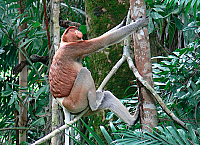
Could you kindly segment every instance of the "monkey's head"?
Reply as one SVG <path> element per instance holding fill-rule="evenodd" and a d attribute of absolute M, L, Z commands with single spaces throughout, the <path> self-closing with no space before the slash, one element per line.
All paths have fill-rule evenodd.
<path fill-rule="evenodd" d="M 73 26 L 71 26 L 67 28 L 64 32 L 61 39 L 63 43 L 64 42 L 75 42 L 82 39 L 83 34 L 81 34 L 83 33 L 79 31 L 77 27 Z"/>

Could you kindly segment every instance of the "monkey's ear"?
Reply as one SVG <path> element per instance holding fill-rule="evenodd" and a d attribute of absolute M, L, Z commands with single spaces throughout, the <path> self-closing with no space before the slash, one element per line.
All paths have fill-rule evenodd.
<path fill-rule="evenodd" d="M 66 34 L 63 34 L 62 39 L 63 42 L 68 42 L 68 40 Z"/>

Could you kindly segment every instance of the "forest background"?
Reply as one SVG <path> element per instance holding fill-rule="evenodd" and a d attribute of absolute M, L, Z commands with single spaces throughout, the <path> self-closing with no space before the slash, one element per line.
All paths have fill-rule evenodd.
<path fill-rule="evenodd" d="M 54 19 L 59 20 L 68 20 L 80 23 L 80 29 L 84 35 L 84 39 L 93 38 L 99 36 L 112 28 L 121 22 L 128 12 L 130 5 L 129 1 L 121 0 L 112 0 L 108 1 L 100 0 L 93 1 L 89 0 L 65 0 L 61 1 L 51 0 L 23 0 L 19 1 L 15 0 L 0 0 L 0 98 L 0 143 L 5 144 L 25 144 L 32 143 L 38 139 L 49 133 L 54 129 L 64 124 L 62 110 L 58 105 L 56 124 L 52 117 L 52 97 L 49 90 L 48 77 L 49 68 L 55 47 L 54 43 L 55 35 Z M 162 98 L 169 109 L 179 118 L 187 124 L 189 131 L 185 130 L 175 123 L 162 109 L 158 104 L 156 104 L 158 125 L 152 132 L 143 132 L 139 130 L 141 126 L 139 122 L 133 127 L 129 127 L 115 116 L 111 112 L 107 111 L 85 118 L 74 124 L 71 135 L 73 139 L 69 142 L 80 144 L 86 142 L 89 144 L 112 144 L 137 144 L 200 144 L 200 140 L 199 136 L 195 134 L 194 130 L 200 133 L 200 73 L 199 69 L 200 55 L 199 45 L 200 31 L 200 0 L 166 0 L 160 1 L 146 0 L 147 17 L 149 15 L 149 23 L 148 27 L 151 52 L 152 68 L 154 84 L 154 89 Z M 115 94 L 130 110 L 134 110 L 138 98 L 137 83 L 132 71 L 129 70 L 128 66 L 125 62 L 104 88 Z M 118 60 L 122 57 L 123 43 L 119 43 L 102 51 L 85 58 L 82 63 L 91 71 L 97 87 L 101 84 L 102 81 Z M 56 17 L 53 12 L 53 4 L 58 4 L 60 8 L 60 15 Z M 64 140 L 64 132 L 60 132 L 56 139 L 58 144 L 63 144 Z M 21 72 L 16 67 L 20 63 L 25 66 Z M 40 62 L 31 61 L 35 56 L 41 60 Z M 60 35 L 65 29 L 59 27 Z M 131 48 L 131 56 L 134 58 L 133 48 Z M 54 142 L 50 140 L 45 143 Z"/>

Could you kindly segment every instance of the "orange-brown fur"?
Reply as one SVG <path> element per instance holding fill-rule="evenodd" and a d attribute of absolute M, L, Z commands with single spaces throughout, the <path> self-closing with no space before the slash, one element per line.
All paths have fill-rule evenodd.
<path fill-rule="evenodd" d="M 64 46 L 64 48 L 60 48 L 57 53 L 57 55 L 54 56 L 50 70 L 49 74 L 49 78 L 50 86 L 52 94 L 55 98 L 58 97 L 65 97 L 69 96 L 70 92 L 72 88 L 80 67 L 82 67 L 82 65 L 81 64 L 77 64 L 80 66 L 73 65 L 76 63 L 71 57 L 73 56 L 69 56 L 70 54 L 67 47 L 66 49 Z M 59 56 L 58 54 L 62 54 L 59 58 Z M 64 54 L 68 54 L 69 55 L 64 55 Z"/>

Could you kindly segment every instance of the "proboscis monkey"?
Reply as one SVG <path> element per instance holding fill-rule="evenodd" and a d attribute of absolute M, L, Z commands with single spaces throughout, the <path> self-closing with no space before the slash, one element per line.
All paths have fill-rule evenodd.
<path fill-rule="evenodd" d="M 133 125 L 138 115 L 138 111 L 133 115 L 130 114 L 128 110 L 111 92 L 107 91 L 96 91 L 93 79 L 89 70 L 82 66 L 81 59 L 86 56 L 96 51 L 111 45 L 119 42 L 127 36 L 131 34 L 133 31 L 145 26 L 148 24 L 148 19 L 144 18 L 137 21 L 126 26 L 124 26 L 124 21 L 114 28 L 101 36 L 90 40 L 82 40 L 83 34 L 74 26 L 67 28 L 64 32 L 61 39 L 60 47 L 54 55 L 49 74 L 49 80 L 51 92 L 52 94 L 65 109 L 72 113 L 78 113 L 83 111 L 88 105 L 92 111 L 96 111 L 104 109 L 109 109 L 115 113 L 119 117 L 124 121 L 130 125 Z"/>

